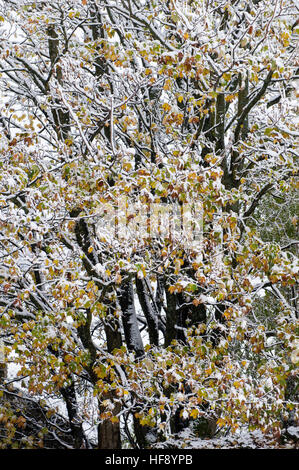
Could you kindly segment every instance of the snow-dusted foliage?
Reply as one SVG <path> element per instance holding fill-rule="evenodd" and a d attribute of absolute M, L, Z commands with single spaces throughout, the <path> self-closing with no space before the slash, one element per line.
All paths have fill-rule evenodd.
<path fill-rule="evenodd" d="M 298 395 L 296 374 L 298 363 L 298 174 L 298 4 L 292 0 L 142 0 L 59 0 L 41 2 L 0 0 L 0 324 L 1 350 L 0 447 L 31 447 L 100 448 L 177 446 L 178 439 L 188 447 L 236 446 L 294 445 L 298 439 Z M 8 401 L 21 387 L 23 398 L 37 403 L 45 410 L 33 413 Z"/>

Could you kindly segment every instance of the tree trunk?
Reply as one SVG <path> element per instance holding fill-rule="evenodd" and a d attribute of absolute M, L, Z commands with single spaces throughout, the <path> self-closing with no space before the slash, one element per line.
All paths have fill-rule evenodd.
<path fill-rule="evenodd" d="M 98 425 L 98 449 L 121 449 L 122 447 L 121 442 L 120 425 L 119 421 L 113 422 L 108 418 Z M 114 404 L 113 415 L 116 416 L 120 412 L 121 408 L 120 403 L 116 402 L 115 394 L 112 391 L 102 396 L 102 400 L 109 399 Z M 100 404 L 99 409 L 100 413 L 106 411 Z"/>
<path fill-rule="evenodd" d="M 126 344 L 129 352 L 135 352 L 136 358 L 140 358 L 144 356 L 144 349 L 142 340 L 139 329 L 138 324 L 134 302 L 134 293 L 132 279 L 128 279 L 130 280 L 125 281 L 119 289 L 119 302 L 121 307 L 122 313 L 122 319 L 123 325 Z"/>
<path fill-rule="evenodd" d="M 98 425 L 98 449 L 121 449 L 121 443 L 120 422 L 116 421 L 112 422 L 111 419 L 107 419 Z M 110 354 L 116 349 L 120 349 L 122 345 L 122 339 L 118 320 L 114 314 L 116 307 L 113 302 L 109 302 L 109 307 L 107 311 L 104 325 L 107 344 L 107 349 Z M 116 400 L 118 399 L 113 390 L 102 396 L 102 400 L 109 399 L 114 403 L 113 415 L 115 416 L 121 411 L 121 405 Z M 104 410 L 99 403 L 99 409 L 100 415 Z"/>
<path fill-rule="evenodd" d="M 79 449 L 85 447 L 84 434 L 81 421 L 78 418 L 78 406 L 75 389 L 74 382 L 70 386 L 65 387 L 60 390 L 61 394 L 63 397 L 66 404 L 69 420 L 70 425 L 72 433 L 74 440 L 75 448 Z"/>
<path fill-rule="evenodd" d="M 150 344 L 157 346 L 159 345 L 158 317 L 157 315 L 158 313 L 155 309 L 151 302 L 147 284 L 145 279 L 139 279 L 136 275 L 136 286 L 138 298 L 143 311 L 147 321 L 149 334 Z"/>

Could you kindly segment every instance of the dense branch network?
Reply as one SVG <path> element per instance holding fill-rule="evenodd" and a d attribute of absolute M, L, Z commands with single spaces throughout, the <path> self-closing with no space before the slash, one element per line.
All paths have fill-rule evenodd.
<path fill-rule="evenodd" d="M 48 400 L 55 397 L 64 409 L 64 418 L 47 404 L 45 411 L 25 409 L 25 422 L 12 410 L 6 420 L 16 431 L 3 433 L 3 446 L 19 445 L 73 448 L 119 448 L 126 438 L 133 447 L 151 447 L 189 427 L 202 438 L 230 430 L 259 427 L 265 433 L 282 433 L 281 409 L 290 428 L 297 420 L 294 392 L 292 388 L 298 344 L 296 337 L 298 272 L 296 194 L 298 171 L 296 167 L 296 79 L 297 74 L 295 8 L 293 2 L 247 1 L 217 2 L 149 1 L 69 0 L 33 3 L 1 1 L 0 22 L 1 151 L 0 222 L 0 327 L 6 357 L 18 370 L 0 384 L 4 394 L 15 393 L 7 388 L 21 379 L 26 393 Z M 25 423 L 36 437 L 28 441 Z M 49 429 L 48 438 L 42 436 L 38 426 Z"/>

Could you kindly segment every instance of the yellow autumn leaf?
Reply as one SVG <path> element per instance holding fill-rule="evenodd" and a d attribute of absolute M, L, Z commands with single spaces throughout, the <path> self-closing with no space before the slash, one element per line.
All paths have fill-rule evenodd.
<path fill-rule="evenodd" d="M 163 103 L 162 107 L 164 111 L 168 112 L 169 110 L 170 112 L 171 106 L 167 103 Z"/>
<path fill-rule="evenodd" d="M 216 424 L 221 427 L 224 427 L 226 424 L 226 419 L 224 418 L 218 418 L 217 422 Z"/>
<path fill-rule="evenodd" d="M 194 419 L 196 419 L 198 417 L 199 413 L 200 412 L 196 409 L 194 409 L 190 412 L 190 416 Z"/>
<path fill-rule="evenodd" d="M 64 362 L 67 363 L 71 362 L 73 358 L 72 357 L 70 354 L 66 354 L 64 357 Z"/>
<path fill-rule="evenodd" d="M 233 384 L 235 388 L 239 389 L 241 387 L 241 383 L 237 381 L 234 381 Z"/>

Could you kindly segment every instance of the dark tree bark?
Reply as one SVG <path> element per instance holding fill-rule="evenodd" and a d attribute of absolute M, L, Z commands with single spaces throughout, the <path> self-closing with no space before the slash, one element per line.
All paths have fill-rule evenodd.
<path fill-rule="evenodd" d="M 177 305 L 176 296 L 170 293 L 168 289 L 169 286 L 166 283 L 165 293 L 166 291 L 166 305 L 167 303 L 166 312 L 166 319 L 165 342 L 165 347 L 168 347 L 174 339 L 176 339 L 177 330 L 176 329 L 177 317 L 176 319 L 177 311 L 176 313 Z"/>
<path fill-rule="evenodd" d="M 156 306 L 152 304 L 151 299 L 149 293 L 149 288 L 147 284 L 145 279 L 139 279 L 136 275 L 136 288 L 139 301 L 147 321 L 149 334 L 150 344 L 157 346 L 159 345 L 158 314 L 156 310 Z"/>
<path fill-rule="evenodd" d="M 98 425 L 98 449 L 121 449 L 121 441 L 120 422 L 116 421 L 112 422 L 109 418 Z M 115 315 L 116 307 L 115 302 L 110 301 L 106 314 L 104 326 L 107 344 L 107 349 L 110 354 L 116 349 L 120 349 L 122 345 L 122 339 L 120 327 L 118 319 Z M 121 404 L 117 401 L 118 399 L 114 391 L 110 391 L 101 398 L 106 399 L 110 399 L 114 404 L 113 415 L 116 416 L 121 410 Z M 99 407 L 100 413 L 105 411 L 104 410 L 100 402 Z"/>
<path fill-rule="evenodd" d="M 51 64 L 51 70 L 49 76 L 50 76 L 54 73 L 59 83 L 62 84 L 63 82 L 62 72 L 61 68 L 59 64 L 59 36 L 55 28 L 55 25 L 51 25 L 47 28 L 48 40 L 48 44 L 49 56 Z M 52 113 L 53 118 L 55 125 L 55 129 L 57 136 L 60 140 L 65 140 L 68 138 L 70 130 L 70 116 L 69 111 L 65 109 L 58 99 L 55 99 L 53 104 Z M 46 89 L 48 86 L 48 81 L 46 84 Z"/>
<path fill-rule="evenodd" d="M 107 419 L 98 425 L 98 449 L 121 449 L 121 439 L 120 426 L 119 421 L 115 422 L 112 422 L 111 419 Z M 121 405 L 118 401 L 117 403 L 115 394 L 112 391 L 105 394 L 102 398 L 111 400 L 114 404 L 113 415 L 116 416 L 121 410 Z M 99 408 L 100 413 L 105 411 L 100 403 Z"/>
<path fill-rule="evenodd" d="M 133 283 L 130 278 L 122 283 L 121 287 L 119 290 L 119 301 L 122 311 L 122 317 L 125 339 L 128 350 L 135 353 L 136 360 L 141 359 L 145 354 L 142 340 L 138 325 L 134 302 L 134 294 Z M 150 440 L 151 444 L 156 438 L 156 430 L 146 425 L 144 426 L 141 425 L 139 419 L 136 415 L 142 410 L 144 410 L 144 404 L 136 402 L 133 411 L 133 420 L 135 437 L 140 448 L 146 448 Z"/>
<path fill-rule="evenodd" d="M 122 321 L 123 325 L 126 344 L 129 352 L 135 352 L 136 358 L 140 358 L 144 356 L 144 348 L 138 325 L 137 317 L 134 302 L 134 293 L 132 279 L 124 280 L 119 290 L 119 301 L 122 312 Z"/>
<path fill-rule="evenodd" d="M 74 442 L 75 448 L 84 448 L 85 446 L 84 439 L 84 435 L 81 421 L 79 420 L 78 413 L 78 405 L 76 397 L 74 382 L 72 384 L 66 387 L 60 389 L 61 394 L 63 397 L 66 404 L 69 420 L 71 430 L 74 437 Z"/>

